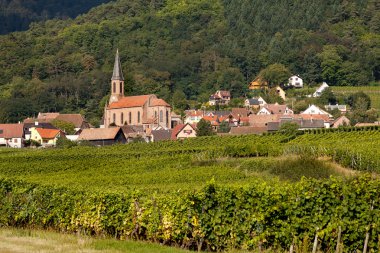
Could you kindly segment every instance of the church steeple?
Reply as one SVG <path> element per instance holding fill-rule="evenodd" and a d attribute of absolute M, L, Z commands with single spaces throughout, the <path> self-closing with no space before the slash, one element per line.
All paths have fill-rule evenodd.
<path fill-rule="evenodd" d="M 120 59 L 119 54 L 118 48 L 116 54 L 115 59 L 113 73 L 111 80 L 117 80 L 124 81 L 124 79 L 122 71 Z"/>
<path fill-rule="evenodd" d="M 118 49 L 117 49 L 114 66 L 113 73 L 111 80 L 111 94 L 110 103 L 115 102 L 124 97 L 124 79 L 120 60 L 119 53 Z"/>

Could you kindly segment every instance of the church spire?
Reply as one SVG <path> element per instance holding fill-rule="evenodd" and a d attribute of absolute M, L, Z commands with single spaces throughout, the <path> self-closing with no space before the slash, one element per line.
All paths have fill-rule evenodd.
<path fill-rule="evenodd" d="M 124 81 L 124 79 L 122 71 L 121 64 L 119 56 L 119 52 L 118 49 L 117 49 L 114 66 L 113 73 L 111 80 L 117 80 Z"/>

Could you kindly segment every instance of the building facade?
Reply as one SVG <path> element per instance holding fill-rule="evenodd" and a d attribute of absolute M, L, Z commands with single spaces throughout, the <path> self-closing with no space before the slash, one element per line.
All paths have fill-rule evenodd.
<path fill-rule="evenodd" d="M 117 51 L 114 64 L 113 75 L 111 79 L 111 95 L 109 103 L 107 103 L 104 113 L 104 124 L 107 129 L 110 126 L 137 125 L 143 126 L 145 130 L 157 127 L 161 127 L 165 129 L 171 129 L 171 106 L 162 99 L 157 98 L 157 96 L 153 94 L 136 96 L 124 96 L 124 80 L 118 51 Z"/>

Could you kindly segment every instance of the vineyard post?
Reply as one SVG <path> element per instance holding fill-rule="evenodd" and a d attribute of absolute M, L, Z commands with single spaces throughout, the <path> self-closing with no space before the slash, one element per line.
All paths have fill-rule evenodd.
<path fill-rule="evenodd" d="M 369 238 L 370 234 L 370 231 L 371 225 L 366 233 L 365 241 L 363 251 L 363 253 L 366 253 L 367 251 Z M 372 201 L 372 204 L 370 210 L 372 211 L 374 207 L 374 201 Z"/>
<path fill-rule="evenodd" d="M 337 242 L 336 249 L 335 253 L 340 253 L 340 248 L 341 234 L 341 226 L 339 226 L 338 231 L 338 237 Z"/>
<path fill-rule="evenodd" d="M 316 231 L 314 242 L 313 246 L 313 250 L 312 253 L 316 253 L 317 249 L 318 241 L 318 234 L 319 228 L 317 228 Z"/>

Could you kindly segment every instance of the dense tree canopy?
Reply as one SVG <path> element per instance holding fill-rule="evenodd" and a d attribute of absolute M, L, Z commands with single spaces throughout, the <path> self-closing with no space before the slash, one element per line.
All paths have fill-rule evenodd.
<path fill-rule="evenodd" d="M 275 2 L 260 0 L 255 1 L 245 0 L 234 1 L 220 0 L 119 0 L 101 5 L 74 19 L 54 20 L 32 24 L 28 31 L 0 36 L 0 100 L 7 105 L 0 108 L 0 121 L 14 121 L 25 115 L 31 116 L 39 111 L 82 112 L 93 123 L 100 120 L 103 108 L 99 104 L 104 105 L 107 97 L 115 50 L 119 49 L 126 81 L 126 94 L 131 95 L 149 93 L 154 93 L 181 109 L 187 108 L 190 101 L 204 102 L 216 89 L 229 89 L 234 97 L 244 96 L 247 92 L 247 84 L 255 78 L 261 70 L 276 66 L 283 66 L 281 73 L 300 75 L 308 85 L 326 80 L 331 85 L 364 85 L 380 80 L 380 45 L 379 22 L 380 4 L 375 0 L 358 1 L 332 0 L 320 1 L 280 0 Z M 13 112 L 14 104 L 24 101 L 33 101 L 20 112 Z M 286 75 L 275 75 L 275 82 L 283 82 Z"/>

